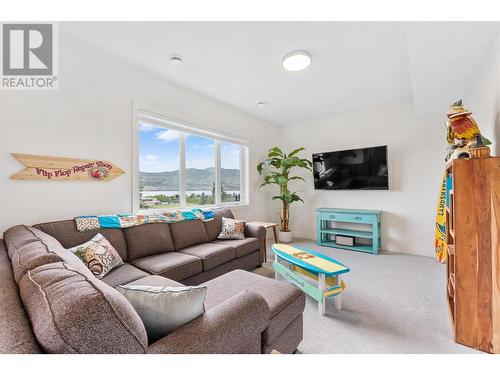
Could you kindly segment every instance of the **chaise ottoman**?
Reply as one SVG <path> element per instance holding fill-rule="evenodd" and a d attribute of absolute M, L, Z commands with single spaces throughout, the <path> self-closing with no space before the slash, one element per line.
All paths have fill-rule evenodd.
<path fill-rule="evenodd" d="M 205 304 L 206 309 L 209 310 L 230 298 L 245 290 L 249 290 L 261 295 L 267 303 L 271 312 L 268 326 L 262 335 L 262 353 L 269 353 L 274 349 L 282 353 L 293 353 L 297 348 L 303 337 L 303 325 L 302 314 L 305 307 L 305 294 L 298 288 L 289 284 L 241 270 L 235 270 L 199 285 L 207 286 L 207 294 Z"/>

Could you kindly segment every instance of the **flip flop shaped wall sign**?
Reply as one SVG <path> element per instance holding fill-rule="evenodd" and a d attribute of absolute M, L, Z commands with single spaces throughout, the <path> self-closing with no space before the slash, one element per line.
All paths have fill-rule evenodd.
<path fill-rule="evenodd" d="M 13 153 L 14 158 L 27 168 L 9 177 L 14 180 L 36 180 L 65 181 L 110 181 L 126 172 L 109 161 L 70 158 L 21 154 Z"/>

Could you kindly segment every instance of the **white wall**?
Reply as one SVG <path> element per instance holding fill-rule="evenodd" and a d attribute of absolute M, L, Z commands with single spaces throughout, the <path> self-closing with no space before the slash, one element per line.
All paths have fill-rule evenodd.
<path fill-rule="evenodd" d="M 265 151 L 275 143 L 278 131 L 274 126 L 202 95 L 188 90 L 102 54 L 82 44 L 65 39 L 61 32 L 59 51 L 59 91 L 0 92 L 0 233 L 12 225 L 22 223 L 29 224 L 73 217 L 79 215 L 129 212 L 131 208 L 132 180 L 132 101 L 167 110 L 173 116 L 195 124 L 248 138 L 250 151 L 250 196 L 251 208 L 237 213 L 240 217 L 248 219 L 266 219 L 267 196 L 256 192 L 259 179 L 255 171 L 255 165 L 265 155 Z M 8 177 L 23 168 L 10 154 L 12 152 L 45 155 L 103 159 L 111 161 L 124 169 L 127 173 L 107 183 L 83 182 L 14 181 Z"/>
<path fill-rule="evenodd" d="M 500 142 L 498 141 L 500 137 L 500 36 L 495 43 L 488 58 L 484 62 L 482 71 L 478 72 L 476 81 L 465 98 L 464 104 L 473 112 L 473 116 L 478 123 L 481 131 L 483 135 L 492 141 L 491 149 L 491 153 L 495 155 L 500 155 Z"/>
<path fill-rule="evenodd" d="M 132 183 L 132 101 L 149 104 L 155 108 L 162 108 L 182 120 L 247 138 L 250 146 L 250 208 L 237 212 L 238 216 L 247 219 L 278 220 L 279 203 L 268 198 L 275 190 L 267 187 L 263 193 L 256 190 L 260 180 L 255 171 L 255 165 L 264 157 L 268 148 L 278 145 L 288 150 L 305 145 L 307 157 L 316 152 L 387 144 L 389 148 L 389 173 L 391 187 L 389 191 L 314 191 L 311 176 L 302 187 L 305 204 L 297 203 L 292 209 L 292 228 L 298 237 L 315 239 L 315 207 L 359 208 L 383 210 L 382 246 L 384 250 L 433 256 L 434 221 L 435 209 L 446 149 L 444 117 L 416 118 L 410 102 L 385 107 L 373 108 L 319 120 L 278 128 L 207 97 L 181 87 L 110 57 L 82 44 L 62 38 L 60 42 L 60 82 L 58 91 L 0 92 L 0 233 L 10 226 L 19 223 L 31 224 L 43 221 L 70 218 L 76 215 L 127 212 L 131 210 Z M 13 181 L 8 177 L 23 168 L 11 157 L 10 152 L 73 157 L 108 159 L 126 170 L 126 174 L 108 183 L 82 182 Z M 485 135 L 494 141 L 499 133 L 498 117 L 500 78 L 500 56 L 498 47 L 492 53 L 465 102 L 473 111 Z"/>
<path fill-rule="evenodd" d="M 382 250 L 433 256 L 435 212 L 441 179 L 444 169 L 444 159 L 446 151 L 446 134 L 443 117 L 437 116 L 430 118 L 418 118 L 414 115 L 412 103 L 408 102 L 388 107 L 369 109 L 283 128 L 281 134 L 285 149 L 289 151 L 300 146 L 307 147 L 304 156 L 311 157 L 311 153 L 383 145 L 388 145 L 390 191 L 324 191 L 314 190 L 312 176 L 307 177 L 306 183 L 297 183 L 297 189 L 303 189 L 302 197 L 306 203 L 295 203 L 291 212 L 292 229 L 295 236 L 312 239 L 316 239 L 315 209 L 321 207 L 370 209 L 382 209 Z M 278 204 L 270 208 L 270 216 L 277 220 Z"/>

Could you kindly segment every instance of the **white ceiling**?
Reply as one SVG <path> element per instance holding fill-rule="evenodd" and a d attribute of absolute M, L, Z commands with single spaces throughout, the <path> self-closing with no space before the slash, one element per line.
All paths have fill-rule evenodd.
<path fill-rule="evenodd" d="M 244 111 L 278 125 L 285 125 L 333 115 L 366 107 L 389 104 L 412 99 L 418 115 L 443 112 L 451 102 L 465 95 L 473 83 L 499 32 L 499 23 L 455 23 L 323 22 L 254 22 L 250 23 L 196 22 L 107 22 L 93 23 L 61 23 L 59 32 L 79 39 L 107 53 L 194 90 L 201 92 Z M 305 49 L 313 55 L 313 63 L 303 72 L 287 72 L 281 68 L 281 59 L 286 53 L 297 49 Z M 174 54 L 183 56 L 183 64 L 172 64 L 169 57 Z M 260 100 L 269 104 L 264 107 L 256 106 Z"/>

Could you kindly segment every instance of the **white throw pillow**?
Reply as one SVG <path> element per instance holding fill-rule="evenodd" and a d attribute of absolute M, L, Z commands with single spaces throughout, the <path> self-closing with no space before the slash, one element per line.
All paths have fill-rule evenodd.
<path fill-rule="evenodd" d="M 245 220 L 239 220 L 223 217 L 222 218 L 222 222 L 221 231 L 217 239 L 245 239 L 244 233 L 245 225 Z"/>
<path fill-rule="evenodd" d="M 120 285 L 115 288 L 125 296 L 132 305 L 144 323 L 150 342 L 154 342 L 199 316 L 204 314 L 204 303 L 206 295 L 207 287 L 196 286 L 174 287 L 143 286 L 137 285 Z"/>

